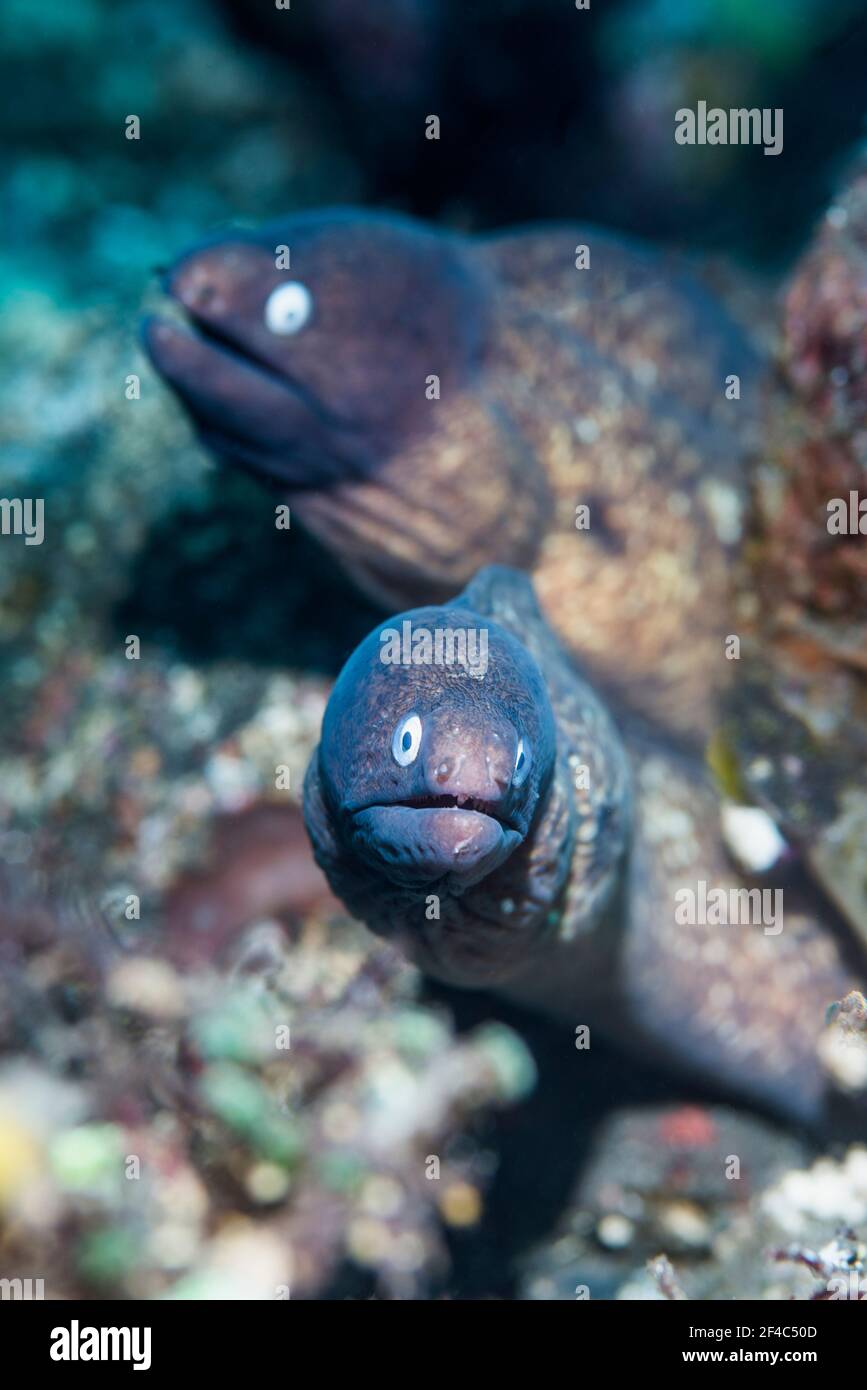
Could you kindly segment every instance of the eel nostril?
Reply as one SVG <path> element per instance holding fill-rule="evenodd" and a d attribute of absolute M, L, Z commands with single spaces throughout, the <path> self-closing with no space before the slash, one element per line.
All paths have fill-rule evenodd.
<path fill-rule="evenodd" d="M 200 282 L 191 287 L 190 302 L 194 307 L 202 309 L 213 307 L 218 298 L 218 290 L 214 284 L 207 282 Z"/>
<path fill-rule="evenodd" d="M 453 768 L 453 764 L 450 759 L 445 759 L 437 765 L 434 770 L 434 778 L 436 782 L 442 785 L 448 782 L 452 774 Z"/>
<path fill-rule="evenodd" d="M 175 276 L 172 291 L 179 300 L 191 313 L 219 313 L 225 310 L 224 297 L 220 288 L 219 276 L 215 275 L 212 267 L 194 264 L 185 267 Z"/>

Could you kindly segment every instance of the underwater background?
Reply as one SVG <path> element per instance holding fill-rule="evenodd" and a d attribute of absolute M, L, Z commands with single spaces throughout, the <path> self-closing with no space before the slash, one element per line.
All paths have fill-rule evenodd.
<path fill-rule="evenodd" d="M 54 1297 L 339 1297 L 569 1298 L 586 1282 L 598 1297 L 660 1297 L 643 1263 L 661 1248 L 682 1261 L 693 1297 L 809 1296 L 810 1272 L 761 1259 L 770 1243 L 826 1243 L 839 1221 L 867 1221 L 867 1154 L 824 1157 L 760 1117 L 732 1113 L 605 1053 L 580 1087 L 546 1026 L 443 997 L 347 918 L 313 871 L 296 807 L 332 678 L 378 614 L 301 530 L 275 531 L 272 499 L 252 483 L 216 469 L 138 347 L 140 316 L 160 300 L 159 270 L 214 229 L 342 202 L 406 211 L 467 232 L 548 218 L 581 219 L 737 264 L 770 297 L 859 150 L 867 102 L 867 11 L 854 0 L 619 0 L 579 13 L 563 1 L 297 0 L 287 12 L 265 3 L 77 0 L 51 7 L 10 0 L 0 13 L 6 159 L 0 172 L 0 495 L 45 499 L 45 543 L 0 537 L 0 1276 L 44 1278 Z M 674 151 L 670 111 L 698 100 L 785 109 L 785 158 L 764 158 L 751 146 Z M 735 1195 L 720 1178 L 719 1154 L 741 1152 L 749 1177 Z M 449 120 L 448 140 L 423 142 L 424 116 L 434 110 Z M 291 1048 L 274 1060 L 274 1028 L 291 1029 Z M 289 793 L 274 790 L 274 765 L 291 768 Z M 443 1165 L 436 1184 L 424 1172 L 430 1155 Z M 129 115 L 140 118 L 140 139 L 125 138 Z"/>

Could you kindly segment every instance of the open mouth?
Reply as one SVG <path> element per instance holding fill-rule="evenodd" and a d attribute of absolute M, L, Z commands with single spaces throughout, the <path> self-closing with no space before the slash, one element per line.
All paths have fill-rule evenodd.
<path fill-rule="evenodd" d="M 432 796 L 405 799 L 395 804 L 411 808 L 429 808 L 433 809 L 454 807 L 467 811 L 474 811 L 497 820 L 503 821 L 496 804 L 476 797 L 448 795 Z"/>
<path fill-rule="evenodd" d="M 291 389 L 303 397 L 303 389 L 263 358 L 255 354 L 247 345 L 241 346 L 233 336 L 216 325 L 199 317 L 190 309 L 166 286 L 167 299 L 163 301 L 160 317 L 160 321 L 172 324 L 201 342 L 212 347 L 233 358 L 248 368 L 254 368 L 266 375 L 273 384 L 284 390 Z M 310 409 L 315 407 L 315 401 L 309 401 Z"/>
<path fill-rule="evenodd" d="M 451 810 L 462 813 L 473 813 L 497 822 L 504 830 L 521 833 L 520 826 L 506 815 L 500 803 L 469 795 L 450 795 L 445 794 L 404 798 L 394 802 L 374 802 L 353 808 L 352 815 L 356 816 L 370 810 L 383 810 L 436 811 Z"/>
<path fill-rule="evenodd" d="M 160 321 L 171 323 L 203 344 L 233 359 L 248 370 L 255 370 L 281 391 L 290 393 L 325 427 L 346 432 L 353 430 L 353 423 L 328 410 L 314 393 L 282 368 L 278 368 L 248 343 L 240 344 L 235 336 L 215 323 L 199 316 L 172 291 L 170 284 L 163 283 L 167 299 L 163 301 Z"/>
<path fill-rule="evenodd" d="M 240 347 L 236 340 L 213 324 L 206 322 L 195 317 L 181 306 L 181 312 L 185 314 L 187 327 L 201 340 L 237 359 L 249 367 L 255 367 L 284 389 L 288 386 L 297 391 L 297 385 L 262 358 L 256 355 L 248 346 Z"/>
<path fill-rule="evenodd" d="M 444 795 L 419 797 L 390 803 L 362 806 L 352 813 L 350 838 L 364 858 L 372 860 L 380 871 L 395 882 L 405 885 L 441 884 L 446 892 L 461 893 L 498 867 L 523 840 L 522 832 L 502 821 L 500 808 L 484 799 L 465 796 Z"/>

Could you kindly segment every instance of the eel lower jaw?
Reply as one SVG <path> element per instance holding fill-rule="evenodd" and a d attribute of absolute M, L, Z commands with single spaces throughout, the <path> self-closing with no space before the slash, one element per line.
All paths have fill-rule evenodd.
<path fill-rule="evenodd" d="M 365 464 L 355 457 L 361 448 L 351 429 L 334 424 L 310 394 L 267 364 L 262 364 L 213 331 L 178 311 L 165 316 L 150 316 L 142 326 L 144 348 L 159 373 L 184 402 L 206 444 L 221 456 L 237 461 L 283 488 L 318 488 L 365 473 Z"/>
<path fill-rule="evenodd" d="M 523 834 L 484 810 L 472 808 L 483 803 L 467 798 L 459 805 L 456 798 L 444 797 L 365 807 L 355 812 L 351 820 L 351 837 L 354 848 L 369 863 L 373 863 L 391 881 L 406 887 L 439 887 L 446 892 L 458 895 L 478 883 L 503 864 L 521 843 Z"/>
<path fill-rule="evenodd" d="M 240 376 L 257 378 L 272 391 L 303 403 L 310 414 L 324 420 L 326 415 L 313 396 L 272 365 L 254 356 L 244 349 L 227 334 L 222 334 L 209 324 L 195 318 L 176 301 L 170 299 L 161 313 L 148 316 L 144 325 L 145 345 L 159 371 L 174 385 L 182 390 L 192 372 L 206 366 L 222 366 L 224 370 L 233 369 Z"/>

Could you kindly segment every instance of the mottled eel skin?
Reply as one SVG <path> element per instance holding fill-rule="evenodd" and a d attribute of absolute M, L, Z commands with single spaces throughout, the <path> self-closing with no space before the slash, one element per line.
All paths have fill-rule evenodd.
<path fill-rule="evenodd" d="M 698 282 L 661 257 L 593 228 L 552 225 L 475 238 L 444 234 L 416 221 L 350 209 L 308 214 L 203 246 L 180 259 L 165 284 L 193 321 L 191 329 L 157 317 L 145 325 L 145 346 L 216 454 L 282 486 L 297 515 L 369 593 L 391 607 L 447 600 L 488 562 L 507 563 L 531 572 L 543 608 L 568 648 L 577 653 L 602 687 L 687 740 L 705 734 L 717 693 L 732 669 L 722 652 L 728 624 L 730 555 L 739 538 L 743 464 L 756 413 L 760 364 L 742 335 Z M 725 381 L 733 373 L 741 378 L 741 399 L 726 400 Z M 288 245 L 292 269 L 276 268 L 275 250 Z M 589 506 L 589 528 L 576 530 L 576 506 Z M 590 247 L 590 269 L 576 269 L 578 246 Z"/>
<path fill-rule="evenodd" d="M 508 568 L 488 566 L 448 606 L 417 609 L 388 620 L 356 649 L 335 684 L 305 784 L 305 816 L 318 861 L 345 904 L 375 932 L 390 938 L 427 973 L 453 985 L 489 989 L 576 1026 L 587 1023 L 640 1054 L 652 1052 L 680 1068 L 802 1121 L 822 1122 L 825 1083 L 815 1048 L 827 1006 L 852 984 L 829 932 L 787 896 L 783 931 L 767 935 L 761 925 L 677 925 L 675 892 L 703 879 L 716 888 L 740 886 L 719 846 L 717 798 L 699 759 L 676 752 L 627 722 L 621 732 L 551 631 L 526 577 Z M 405 619 L 415 630 L 474 629 L 488 633 L 487 668 L 482 676 L 442 664 L 386 664 L 381 634 L 401 629 Z"/>
<path fill-rule="evenodd" d="M 761 365 L 741 334 L 700 285 L 667 261 L 591 228 L 545 227 L 480 238 L 446 235 L 409 220 L 344 210 L 310 214 L 193 250 L 167 276 L 167 289 L 188 311 L 190 326 L 155 318 L 145 328 L 146 347 L 217 455 L 282 487 L 297 514 L 366 590 L 390 606 L 447 603 L 411 616 L 430 627 L 490 627 L 490 662 L 484 678 L 459 678 L 435 666 L 384 666 L 376 634 L 357 650 L 337 683 L 307 782 L 306 814 L 316 852 L 336 891 L 373 930 L 395 936 L 424 970 L 454 984 L 491 988 L 576 1024 L 593 1022 L 622 1044 L 655 1051 L 692 1072 L 792 1116 L 818 1122 L 826 1097 L 815 1046 L 826 1006 L 853 986 L 830 931 L 786 890 L 784 931 L 770 936 L 759 926 L 682 926 L 674 918 L 679 888 L 739 886 L 720 844 L 718 802 L 699 755 L 732 664 L 725 659 L 732 552 L 740 542 L 744 462 L 752 445 Z M 409 748 L 414 760 L 401 764 L 392 746 L 400 722 L 413 716 Z M 526 579 L 488 563 L 505 562 L 530 572 L 544 618 Z M 741 399 L 726 400 L 725 378 L 740 376 Z M 590 508 L 590 529 L 575 530 L 575 507 Z M 576 246 L 590 247 L 591 269 L 576 269 Z M 274 264 L 278 246 L 290 247 L 291 271 Z M 590 769 L 587 790 L 575 785 L 575 768 Z M 432 893 L 442 900 L 439 921 L 427 914 Z M 563 653 L 578 657 L 598 696 Z"/>

